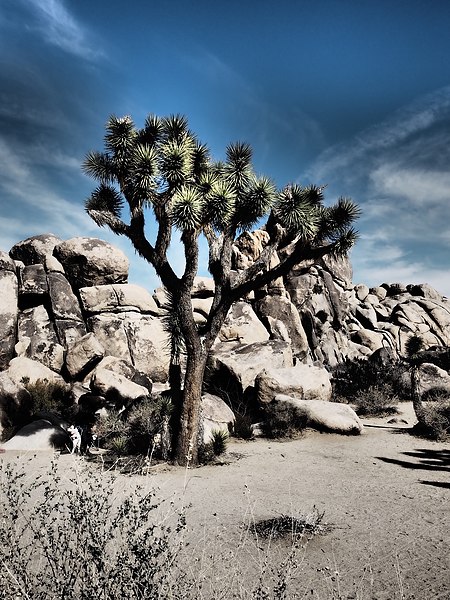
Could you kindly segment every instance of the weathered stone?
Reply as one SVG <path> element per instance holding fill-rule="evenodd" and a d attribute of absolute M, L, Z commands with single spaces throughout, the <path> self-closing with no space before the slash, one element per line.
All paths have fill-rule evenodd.
<path fill-rule="evenodd" d="M 88 327 L 95 335 L 105 350 L 106 355 L 108 355 L 123 359 L 131 363 L 131 359 L 127 336 L 124 327 L 124 316 L 112 314 L 99 314 L 88 319 Z"/>
<path fill-rule="evenodd" d="M 201 408 L 201 419 L 203 435 L 203 441 L 205 444 L 209 442 L 213 431 L 221 431 L 225 433 L 231 432 L 234 424 L 235 418 L 234 414 L 230 407 L 219 397 L 212 394 L 207 393 L 202 395 Z"/>
<path fill-rule="evenodd" d="M 259 404 L 266 404 L 270 402 L 279 394 L 283 394 L 306 400 L 314 399 L 326 401 L 331 400 L 332 390 L 329 372 L 325 369 L 308 364 L 299 363 L 291 368 L 275 368 L 269 367 L 260 372 L 255 379 L 255 388 L 257 400 Z"/>
<path fill-rule="evenodd" d="M 163 309 L 167 309 L 168 305 L 168 300 L 166 291 L 164 288 L 160 287 L 155 290 L 153 294 L 153 298 L 155 301 L 158 307 Z"/>
<path fill-rule="evenodd" d="M 412 285 L 408 285 L 407 289 L 412 296 L 419 296 L 440 302 L 444 301 L 442 295 L 438 292 L 430 285 L 425 283 L 425 284 Z"/>
<path fill-rule="evenodd" d="M 370 293 L 374 295 L 381 301 L 382 301 L 386 298 L 387 292 L 386 288 L 384 288 L 380 286 L 375 286 L 377 287 L 370 288 Z"/>
<path fill-rule="evenodd" d="M 212 297 L 207 298 L 192 298 L 192 303 L 193 311 L 202 315 L 206 318 L 208 317 L 213 301 Z"/>
<path fill-rule="evenodd" d="M 0 272 L 0 370 L 5 368 L 14 355 L 14 349 L 16 341 L 16 333 L 18 317 L 18 283 L 16 275 L 12 270 L 2 269 Z M 2 263 L 7 264 L 6 260 Z"/>
<path fill-rule="evenodd" d="M 288 395 L 278 394 L 269 406 L 272 413 L 283 415 L 293 410 L 295 416 L 306 418 L 306 425 L 312 428 L 324 431 L 350 435 L 360 434 L 363 430 L 363 426 L 360 420 L 351 407 L 345 404 L 336 403 L 317 400 L 302 400 Z"/>
<path fill-rule="evenodd" d="M 308 351 L 308 340 L 300 318 L 299 312 L 293 303 L 288 299 L 282 296 L 273 297 L 268 295 L 263 298 L 255 302 L 255 311 L 263 323 L 270 317 L 279 320 L 285 325 L 291 341 L 294 355 L 302 359 L 306 358 Z"/>
<path fill-rule="evenodd" d="M 60 344 L 67 348 L 68 348 L 72 345 L 87 333 L 86 327 L 83 321 L 65 320 L 55 319 L 54 324 L 55 328 Z"/>
<path fill-rule="evenodd" d="M 359 301 L 364 302 L 366 299 L 369 293 L 369 289 L 367 285 L 363 284 L 359 284 L 354 287 L 356 293 L 356 297 L 357 297 Z"/>
<path fill-rule="evenodd" d="M 153 383 L 151 379 L 128 362 L 122 359 L 111 356 L 105 356 L 95 367 L 89 375 L 88 378 L 90 379 L 96 374 L 97 370 L 103 369 L 107 369 L 126 378 L 131 381 L 146 388 L 149 394 L 151 393 L 153 388 Z"/>
<path fill-rule="evenodd" d="M 45 255 L 44 266 L 47 273 L 60 273 L 65 276 L 64 268 L 60 262 L 59 262 L 55 256 L 51 255 Z"/>
<path fill-rule="evenodd" d="M 226 391 L 230 389 L 232 394 L 236 393 L 238 396 L 242 396 L 248 388 L 254 386 L 256 376 L 264 369 L 269 367 L 280 368 L 293 366 L 292 351 L 288 343 L 277 340 L 271 340 L 266 342 L 255 343 L 243 346 L 238 344 L 220 343 L 215 346 L 210 358 L 210 371 L 211 377 L 217 384 L 219 388 Z"/>
<path fill-rule="evenodd" d="M 93 392 L 108 398 L 114 398 L 117 405 L 121 404 L 127 406 L 137 400 L 143 398 L 148 397 L 149 393 L 146 388 L 131 381 L 123 376 L 108 369 L 97 369 L 91 380 L 91 388 Z"/>
<path fill-rule="evenodd" d="M 132 284 L 117 284 L 113 285 L 103 285 L 81 288 L 79 291 L 83 308 L 87 313 L 92 314 L 104 312 L 118 312 L 137 311 L 155 315 L 159 315 L 161 312 L 152 296 L 145 288 Z"/>
<path fill-rule="evenodd" d="M 284 322 L 278 319 L 275 319 L 270 316 L 266 316 L 266 326 L 268 330 L 270 335 L 270 339 L 282 340 L 291 344 L 291 339 L 287 327 Z"/>
<path fill-rule="evenodd" d="M 9 271 L 15 274 L 16 274 L 16 265 L 14 261 L 7 253 L 0 250 L 0 272 L 3 271 Z"/>
<path fill-rule="evenodd" d="M 266 231 L 260 230 L 256 230 L 252 232 L 243 232 L 236 241 L 233 246 L 233 265 L 235 269 L 242 269 L 252 264 L 260 255 L 267 244 L 270 240 L 270 236 Z"/>
<path fill-rule="evenodd" d="M 128 276 L 129 261 L 123 252 L 106 242 L 95 238 L 77 237 L 61 243 L 56 246 L 53 253 L 63 266 L 67 277 L 72 286 L 77 289 L 89 286 L 118 283 L 126 283 Z"/>
<path fill-rule="evenodd" d="M 375 310 L 372 305 L 366 304 L 362 304 L 356 307 L 355 312 L 355 316 L 361 324 L 363 328 L 368 329 L 373 329 L 377 327 L 377 315 Z"/>
<path fill-rule="evenodd" d="M 351 335 L 351 340 L 356 343 L 365 346 L 373 352 L 383 347 L 383 334 L 366 329 L 362 328 Z"/>
<path fill-rule="evenodd" d="M 15 436 L 3 444 L 3 449 L 10 451 L 52 451 L 56 449 L 62 450 L 71 446 L 69 434 L 60 427 L 53 425 L 48 421 L 42 419 L 33 422 L 20 429 Z"/>
<path fill-rule="evenodd" d="M 196 276 L 192 287 L 191 296 L 194 298 L 206 298 L 214 296 L 215 291 L 215 287 L 214 280 L 209 277 Z"/>
<path fill-rule="evenodd" d="M 62 240 L 50 233 L 31 237 L 14 245 L 10 251 L 11 259 L 22 261 L 25 265 L 40 264 L 44 264 L 47 255 L 52 255 L 56 245 L 60 244 Z"/>
<path fill-rule="evenodd" d="M 45 296 L 48 292 L 48 287 L 47 276 L 43 265 L 39 264 L 25 266 L 21 272 L 20 283 L 20 290 L 19 288 L 20 295 L 33 296 Z"/>
<path fill-rule="evenodd" d="M 109 315 L 104 313 L 90 318 L 89 323 L 90 327 L 104 348 L 106 354 L 123 359 L 135 366 L 135 368 L 149 376 L 154 381 L 166 381 L 168 376 L 169 361 L 168 344 L 168 339 L 161 320 L 150 315 L 141 315 L 137 313 L 130 312 Z"/>
<path fill-rule="evenodd" d="M 220 342 L 237 340 L 243 344 L 249 344 L 267 341 L 270 337 L 268 332 L 256 315 L 250 304 L 242 301 L 233 304 L 221 329 L 219 335 Z"/>
<path fill-rule="evenodd" d="M 12 359 L 7 370 L 5 372 L 11 380 L 17 384 L 23 384 L 24 381 L 33 384 L 38 380 L 42 380 L 51 383 L 56 383 L 60 385 L 65 385 L 65 381 L 61 376 L 50 369 L 43 364 L 35 360 L 21 356 Z"/>
<path fill-rule="evenodd" d="M 419 391 L 422 395 L 427 392 L 433 389 L 439 389 L 445 391 L 450 395 L 450 376 L 448 372 L 441 368 L 431 363 L 423 363 L 418 370 L 418 384 Z"/>
<path fill-rule="evenodd" d="M 83 319 L 79 303 L 77 298 L 73 292 L 69 282 L 63 274 L 56 272 L 51 272 L 47 274 L 52 311 L 54 318 L 60 320 L 83 321 Z"/>
<path fill-rule="evenodd" d="M 41 305 L 30 309 L 27 309 L 20 313 L 18 321 L 18 343 L 16 346 L 16 351 L 18 355 L 22 355 L 40 362 L 55 371 L 60 372 L 64 362 L 64 348 L 60 345 L 52 323 L 44 306 Z"/>
<path fill-rule="evenodd" d="M 89 370 L 104 357 L 104 349 L 93 333 L 88 333 L 76 342 L 67 350 L 65 362 L 67 370 L 72 378 L 77 378 L 83 373 Z"/>
<path fill-rule="evenodd" d="M 170 359 L 168 335 L 163 326 L 161 319 L 148 315 L 139 315 L 135 313 L 126 313 L 124 321 L 124 326 L 130 349 L 131 361 L 135 368 L 146 375 L 153 381 L 165 382 L 168 377 L 169 365 Z"/>

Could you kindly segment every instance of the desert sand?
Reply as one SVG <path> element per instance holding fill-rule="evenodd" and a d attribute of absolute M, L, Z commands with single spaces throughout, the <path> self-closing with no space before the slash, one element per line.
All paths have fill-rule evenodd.
<path fill-rule="evenodd" d="M 292 545 L 291 540 L 256 540 L 247 527 L 248 523 L 285 514 L 296 516 L 312 512 L 313 507 L 324 514 L 325 532 L 312 538 L 297 554 L 297 567 L 293 577 L 291 589 L 304 598 L 344 598 L 437 600 L 450 598 L 450 444 L 420 439 L 409 434 L 408 430 L 414 420 L 410 404 L 400 406 L 406 423 L 388 423 L 389 417 L 365 420 L 365 432 L 360 436 L 350 437 L 307 431 L 298 439 L 282 441 L 262 439 L 247 442 L 231 440 L 222 465 L 186 469 L 165 465 L 155 465 L 146 476 L 132 477 L 133 481 L 157 489 L 158 497 L 173 500 L 176 507 L 186 506 L 187 525 L 186 542 L 192 575 L 206 579 L 205 589 L 228 589 L 237 579 L 244 588 L 268 560 L 269 566 L 278 564 L 288 555 Z M 64 471 L 69 471 L 80 458 L 62 454 L 58 459 Z M 119 475 L 117 482 L 118 490 L 129 490 L 129 476 Z M 30 469 L 37 468 L 47 459 L 41 455 L 27 462 Z M 8 452 L 2 455 L 3 460 L 24 460 Z"/>

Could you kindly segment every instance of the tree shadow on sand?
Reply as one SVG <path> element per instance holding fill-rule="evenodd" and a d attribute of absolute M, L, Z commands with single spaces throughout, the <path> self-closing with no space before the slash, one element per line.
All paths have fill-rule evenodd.
<path fill-rule="evenodd" d="M 406 456 L 411 457 L 416 461 L 403 460 L 377 456 L 375 458 L 389 464 L 394 464 L 409 469 L 416 469 L 429 471 L 444 472 L 450 473 L 450 450 L 444 449 L 440 450 L 426 449 L 416 449 L 418 450 L 401 453 Z M 430 485 L 443 488 L 450 489 L 450 482 L 428 481 L 421 480 L 420 483 L 426 485 Z"/>

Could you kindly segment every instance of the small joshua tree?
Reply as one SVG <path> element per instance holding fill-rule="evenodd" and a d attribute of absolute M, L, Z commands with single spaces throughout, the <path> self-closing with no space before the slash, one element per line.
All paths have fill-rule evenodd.
<path fill-rule="evenodd" d="M 174 458 L 181 464 L 197 463 L 198 437 L 202 384 L 208 355 L 232 304 L 246 294 L 285 274 L 299 261 L 318 259 L 327 254 L 344 255 L 357 239 L 352 225 L 359 212 L 357 205 L 343 197 L 333 206 L 325 207 L 322 187 L 291 184 L 278 191 L 270 179 L 256 176 L 252 167 L 252 151 L 249 145 L 240 142 L 228 145 L 225 162 L 213 162 L 206 146 L 199 142 L 188 126 L 187 119 L 179 115 L 161 118 L 150 114 L 142 128 L 137 128 L 130 117 L 110 117 L 106 125 L 105 152 L 89 152 L 84 163 L 84 171 L 100 183 L 86 202 L 86 211 L 99 226 L 108 226 L 115 234 L 127 236 L 139 254 L 153 266 L 170 296 L 173 308 L 172 318 L 183 341 L 186 353 L 186 368 L 180 376 L 182 391 L 174 395 L 179 425 L 176 434 Z M 197 326 L 193 317 L 190 293 L 198 270 L 199 240 L 203 234 L 209 246 L 209 270 L 215 282 L 215 294 L 206 325 Z M 265 217 L 270 240 L 260 256 L 252 265 L 238 273 L 232 271 L 232 245 L 240 233 L 253 227 Z M 168 254 L 174 230 L 180 231 L 185 261 L 184 273 L 178 277 L 169 261 Z M 283 247 L 280 263 L 271 267 L 272 256 Z M 178 366 L 173 361 L 172 377 L 177 378 Z M 152 229 L 148 223 L 156 223 L 156 231 L 151 242 Z M 178 361 L 176 350 L 171 357 Z"/>

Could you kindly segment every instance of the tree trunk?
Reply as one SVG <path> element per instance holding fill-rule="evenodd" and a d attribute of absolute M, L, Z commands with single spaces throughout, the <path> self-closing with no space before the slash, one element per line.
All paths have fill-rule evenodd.
<path fill-rule="evenodd" d="M 175 460 L 178 464 L 183 466 L 196 465 L 198 461 L 198 450 L 202 387 L 207 358 L 207 353 L 202 351 L 188 355 L 187 360 L 184 388 L 182 395 L 182 401 L 180 427 L 175 454 Z"/>
<path fill-rule="evenodd" d="M 415 411 L 416 417 L 419 422 L 423 422 L 424 411 L 423 402 L 422 404 L 421 395 L 419 389 L 419 377 L 418 368 L 415 364 L 411 369 L 411 393 L 414 411 Z"/>

